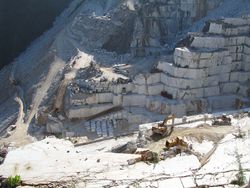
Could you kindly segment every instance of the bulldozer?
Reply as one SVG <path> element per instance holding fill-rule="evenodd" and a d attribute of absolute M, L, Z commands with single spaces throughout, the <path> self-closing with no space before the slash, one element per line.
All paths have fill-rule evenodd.
<path fill-rule="evenodd" d="M 175 115 L 173 114 L 171 114 L 166 117 L 162 123 L 158 123 L 158 124 L 153 126 L 152 129 L 153 134 L 157 134 L 163 136 L 163 137 L 171 134 L 173 130 L 174 126 Z M 167 122 L 171 121 L 171 124 L 170 124 Z"/>

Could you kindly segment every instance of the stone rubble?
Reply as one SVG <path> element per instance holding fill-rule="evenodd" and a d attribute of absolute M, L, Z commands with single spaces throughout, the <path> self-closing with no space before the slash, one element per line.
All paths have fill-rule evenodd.
<path fill-rule="evenodd" d="M 248 155 L 250 155 L 249 146 L 250 142 L 249 135 L 249 116 L 238 119 L 233 118 L 233 134 L 229 132 L 223 139 L 219 141 L 218 145 L 208 161 L 203 166 L 195 155 L 183 153 L 172 158 L 167 158 L 155 164 L 147 164 L 143 162 L 129 163 L 132 161 L 139 161 L 140 156 L 132 154 L 111 153 L 112 149 L 125 149 L 125 153 L 136 149 L 134 143 L 136 137 L 126 137 L 97 142 L 76 147 L 68 141 L 52 138 L 46 138 L 46 139 L 9 152 L 5 160 L 4 164 L 0 166 L 0 175 L 7 177 L 11 175 L 19 174 L 26 185 L 37 185 L 42 184 L 46 185 L 54 183 L 62 183 L 66 186 L 73 182 L 75 187 L 89 187 L 87 188 L 108 186 L 113 187 L 124 187 L 136 185 L 143 187 L 154 185 L 158 187 L 166 187 L 166 185 L 176 187 L 192 187 L 210 185 L 208 186 L 227 187 L 234 187 L 230 183 L 235 179 L 239 169 L 237 157 L 237 153 L 241 156 L 240 160 L 246 179 L 250 176 Z M 195 136 L 186 141 L 191 143 L 194 150 L 206 156 L 215 145 L 215 142 L 204 140 L 200 143 L 195 141 Z M 244 135 L 241 139 L 236 137 L 238 125 Z M 141 125 L 141 127 L 151 127 L 153 124 Z M 124 147 L 127 143 L 131 143 L 129 147 Z M 190 126 L 189 124 L 183 124 L 186 128 Z"/>

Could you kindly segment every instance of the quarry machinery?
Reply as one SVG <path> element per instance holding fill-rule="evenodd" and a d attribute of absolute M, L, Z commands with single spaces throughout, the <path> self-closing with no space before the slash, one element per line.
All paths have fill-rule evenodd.
<path fill-rule="evenodd" d="M 166 140 L 165 145 L 165 146 L 168 150 L 173 147 L 180 146 L 178 147 L 189 148 L 189 146 L 187 142 L 186 142 L 182 139 L 178 137 L 174 137 L 176 138 Z"/>
<path fill-rule="evenodd" d="M 173 114 L 169 115 L 164 119 L 165 120 L 161 123 L 158 123 L 158 124 L 152 127 L 152 130 L 153 134 L 157 134 L 162 136 L 166 136 L 171 134 L 173 130 L 174 126 L 175 115 Z M 171 124 L 167 123 L 170 121 L 171 121 Z"/>
<path fill-rule="evenodd" d="M 215 118 L 212 120 L 212 125 L 222 126 L 231 125 L 231 118 L 226 116 L 226 114 L 222 114 L 222 116 Z"/>

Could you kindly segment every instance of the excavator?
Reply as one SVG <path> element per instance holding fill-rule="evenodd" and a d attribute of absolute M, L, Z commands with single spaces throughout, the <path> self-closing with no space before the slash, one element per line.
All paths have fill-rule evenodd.
<path fill-rule="evenodd" d="M 162 123 L 158 123 L 158 124 L 153 126 L 152 129 L 153 134 L 157 134 L 162 136 L 164 137 L 171 134 L 173 130 L 174 126 L 175 115 L 173 114 L 171 114 L 166 117 Z M 171 121 L 171 124 L 169 124 L 169 121 Z"/>

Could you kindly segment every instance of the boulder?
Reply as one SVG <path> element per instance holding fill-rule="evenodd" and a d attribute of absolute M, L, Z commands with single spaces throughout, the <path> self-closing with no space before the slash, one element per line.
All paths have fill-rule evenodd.
<path fill-rule="evenodd" d="M 137 146 L 135 142 L 129 142 L 123 145 L 119 145 L 111 149 L 112 152 L 117 153 L 123 153 L 132 154 L 136 152 L 137 148 Z"/>

